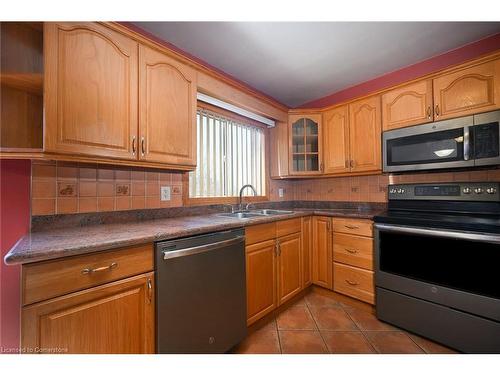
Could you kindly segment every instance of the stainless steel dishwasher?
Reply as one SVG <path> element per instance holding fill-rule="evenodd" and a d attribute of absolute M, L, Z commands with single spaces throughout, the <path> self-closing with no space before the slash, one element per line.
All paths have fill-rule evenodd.
<path fill-rule="evenodd" d="M 175 240 L 156 243 L 155 265 L 156 269 L 156 340 L 158 353 L 224 353 L 242 340 L 246 335 L 246 297 L 245 244 L 244 229 L 237 229 Z"/>

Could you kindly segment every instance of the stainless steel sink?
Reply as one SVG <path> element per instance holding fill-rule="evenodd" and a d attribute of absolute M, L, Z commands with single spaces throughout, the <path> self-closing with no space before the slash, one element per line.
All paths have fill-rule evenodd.
<path fill-rule="evenodd" d="M 294 212 L 292 211 L 285 210 L 269 209 L 263 209 L 259 210 L 253 210 L 250 212 L 255 213 L 259 213 L 259 214 L 268 216 L 271 215 L 278 215 L 291 214 Z"/>
<path fill-rule="evenodd" d="M 241 219 L 256 217 L 261 217 L 266 215 L 250 212 L 236 212 L 234 213 L 228 213 L 220 214 L 219 216 L 229 217 Z"/>

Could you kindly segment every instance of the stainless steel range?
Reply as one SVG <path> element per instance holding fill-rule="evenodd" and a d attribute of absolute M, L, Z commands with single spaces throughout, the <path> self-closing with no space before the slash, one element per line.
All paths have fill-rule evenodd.
<path fill-rule="evenodd" d="M 500 183 L 455 183 L 390 185 L 388 210 L 385 214 L 375 217 L 375 266 L 376 308 L 377 318 L 464 352 L 473 353 L 500 353 Z"/>

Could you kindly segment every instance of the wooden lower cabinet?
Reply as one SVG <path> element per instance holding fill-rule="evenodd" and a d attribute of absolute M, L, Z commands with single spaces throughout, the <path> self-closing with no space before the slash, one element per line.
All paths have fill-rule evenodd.
<path fill-rule="evenodd" d="M 312 228 L 313 222 L 312 217 L 306 217 L 302 219 L 302 284 L 303 288 L 304 288 L 312 284 Z"/>
<path fill-rule="evenodd" d="M 312 283 L 321 286 L 325 288 L 332 289 L 332 256 L 331 217 L 315 216 L 313 219 L 313 231 L 312 264 Z"/>
<path fill-rule="evenodd" d="M 246 246 L 246 274 L 247 296 L 247 323 L 251 324 L 270 312 L 277 307 L 276 288 L 276 271 L 277 267 L 276 246 L 275 239 L 262 242 Z"/>
<path fill-rule="evenodd" d="M 27 306 L 22 309 L 22 328 L 21 347 L 26 348 L 27 352 L 64 353 L 155 353 L 154 312 L 154 273 L 151 272 L 55 298 L 42 302 Z"/>
<path fill-rule="evenodd" d="M 299 232 L 287 236 L 281 237 L 277 239 L 278 255 L 278 304 L 282 304 L 300 292 L 302 288 L 301 261 L 301 233 Z"/>
<path fill-rule="evenodd" d="M 333 271 L 335 276 L 334 281 L 334 291 L 344 294 L 371 304 L 374 304 L 374 290 L 373 271 L 366 270 L 359 268 L 334 262 L 333 265 Z"/>

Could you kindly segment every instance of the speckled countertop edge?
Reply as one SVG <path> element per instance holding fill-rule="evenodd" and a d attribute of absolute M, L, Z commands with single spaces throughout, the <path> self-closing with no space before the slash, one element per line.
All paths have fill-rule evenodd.
<path fill-rule="evenodd" d="M 4 257 L 5 264 L 10 265 L 31 263 L 85 254 L 129 246 L 196 235 L 230 229 L 312 215 L 371 219 L 382 210 L 330 209 L 305 209 L 296 209 L 290 214 L 256 217 L 245 219 L 239 219 L 221 216 L 220 213 L 192 216 L 159 219 L 136 222 L 107 224 L 57 229 L 30 233 L 22 238 Z"/>

